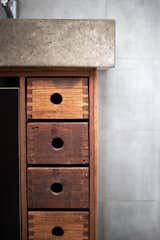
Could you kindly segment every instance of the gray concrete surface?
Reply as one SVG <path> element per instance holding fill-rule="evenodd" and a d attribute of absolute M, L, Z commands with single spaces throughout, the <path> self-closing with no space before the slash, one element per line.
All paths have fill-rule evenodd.
<path fill-rule="evenodd" d="M 55 66 L 60 67 L 94 67 L 106 69 L 114 66 L 115 62 L 115 22 L 112 20 L 79 20 L 45 19 L 41 20 L 37 19 L 29 19 L 21 20 L 23 19 L 5 20 L 0 20 L 0 66 L 46 66 L 51 67 Z"/>
<path fill-rule="evenodd" d="M 160 132 L 160 46 L 159 42 L 160 38 L 160 0 L 87 0 L 84 2 L 76 0 L 44 0 L 21 0 L 20 13 L 20 18 L 108 18 L 116 19 L 116 68 L 99 73 L 99 184 L 99 240 L 160 240 Z"/>
<path fill-rule="evenodd" d="M 6 15 L 2 6 L 0 4 L 0 19 L 2 19 L 6 18 Z"/>

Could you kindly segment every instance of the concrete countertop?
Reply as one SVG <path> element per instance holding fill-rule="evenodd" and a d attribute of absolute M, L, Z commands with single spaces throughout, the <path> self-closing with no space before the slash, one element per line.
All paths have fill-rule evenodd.
<path fill-rule="evenodd" d="M 106 68 L 114 66 L 115 50 L 115 24 L 114 20 L 57 20 L 53 19 L 47 20 L 41 20 L 37 19 L 33 20 L 19 20 L 0 20 L 0 66 L 28 66 L 35 67 L 33 66 L 62 67 L 89 67 Z"/>

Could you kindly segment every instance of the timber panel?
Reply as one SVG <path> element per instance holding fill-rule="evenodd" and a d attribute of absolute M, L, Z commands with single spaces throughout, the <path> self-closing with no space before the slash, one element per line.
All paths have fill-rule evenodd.
<path fill-rule="evenodd" d="M 61 123 L 55 122 L 57 123 L 28 123 L 27 128 L 27 154 L 28 164 L 84 164 L 88 163 L 89 156 L 88 155 L 89 150 L 88 147 L 88 123 Z"/>
<path fill-rule="evenodd" d="M 34 209 L 39 208 L 37 209 L 44 208 L 51 208 L 55 209 L 63 208 L 84 209 L 88 208 L 89 202 L 89 175 L 88 168 L 37 168 L 28 168 L 27 172 L 28 178 L 28 207 Z M 52 190 L 53 184 L 56 184 L 53 192 Z M 56 187 L 57 183 L 59 185 Z"/>
<path fill-rule="evenodd" d="M 88 78 L 79 78 L 71 77 L 69 78 L 27 78 L 27 117 L 29 119 L 88 119 Z M 54 103 L 51 101 L 51 97 L 53 94 L 57 94 L 61 95 L 62 99 L 61 103 Z"/>
<path fill-rule="evenodd" d="M 40 211 L 36 212 L 30 211 L 28 213 L 28 230 L 29 240 L 51 240 L 55 239 L 68 240 L 88 240 L 88 234 L 89 236 L 88 229 L 89 216 L 88 212 L 56 212 Z M 51 233 L 55 227 L 59 227 L 63 230 L 63 234 L 60 236 L 55 236 Z"/>

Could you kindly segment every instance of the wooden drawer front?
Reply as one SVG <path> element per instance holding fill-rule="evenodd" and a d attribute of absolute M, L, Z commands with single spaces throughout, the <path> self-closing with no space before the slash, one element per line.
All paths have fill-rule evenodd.
<path fill-rule="evenodd" d="M 28 168 L 28 207 L 31 208 L 67 208 L 88 208 L 89 183 L 88 168 Z"/>
<path fill-rule="evenodd" d="M 88 163 L 88 123 L 28 123 L 27 130 L 27 155 L 28 163 L 31 164 L 84 164 Z"/>
<path fill-rule="evenodd" d="M 88 229 L 89 216 L 88 212 L 38 212 L 40 211 L 36 212 L 29 211 L 28 214 L 28 224 L 29 240 L 51 240 L 55 239 L 66 240 L 87 240 L 89 239 L 88 234 L 89 236 Z"/>
<path fill-rule="evenodd" d="M 33 78 L 29 78 L 27 81 L 27 113 L 28 119 L 79 119 L 88 118 L 88 78 L 37 78 L 39 79 Z"/>

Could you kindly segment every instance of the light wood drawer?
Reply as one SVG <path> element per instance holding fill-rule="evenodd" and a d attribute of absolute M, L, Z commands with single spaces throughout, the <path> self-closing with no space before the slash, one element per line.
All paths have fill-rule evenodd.
<path fill-rule="evenodd" d="M 88 168 L 83 168 L 28 168 L 27 172 L 28 178 L 28 208 L 34 209 L 47 208 L 57 209 L 62 208 L 66 209 L 70 208 L 77 209 L 87 209 L 89 206 L 88 200 L 89 196 L 89 175 Z"/>
<path fill-rule="evenodd" d="M 88 164 L 88 123 L 28 123 L 27 128 L 27 158 L 28 164 Z"/>
<path fill-rule="evenodd" d="M 43 212 L 39 211 L 37 212 L 29 211 L 28 214 L 28 222 L 29 240 L 51 240 L 55 239 L 66 240 L 88 240 L 88 234 L 89 236 L 88 229 L 89 216 L 88 212 L 47 212 L 49 211 Z"/>
<path fill-rule="evenodd" d="M 88 78 L 75 78 L 72 77 L 68 78 L 27 78 L 27 115 L 28 119 L 81 119 L 88 118 Z"/>

